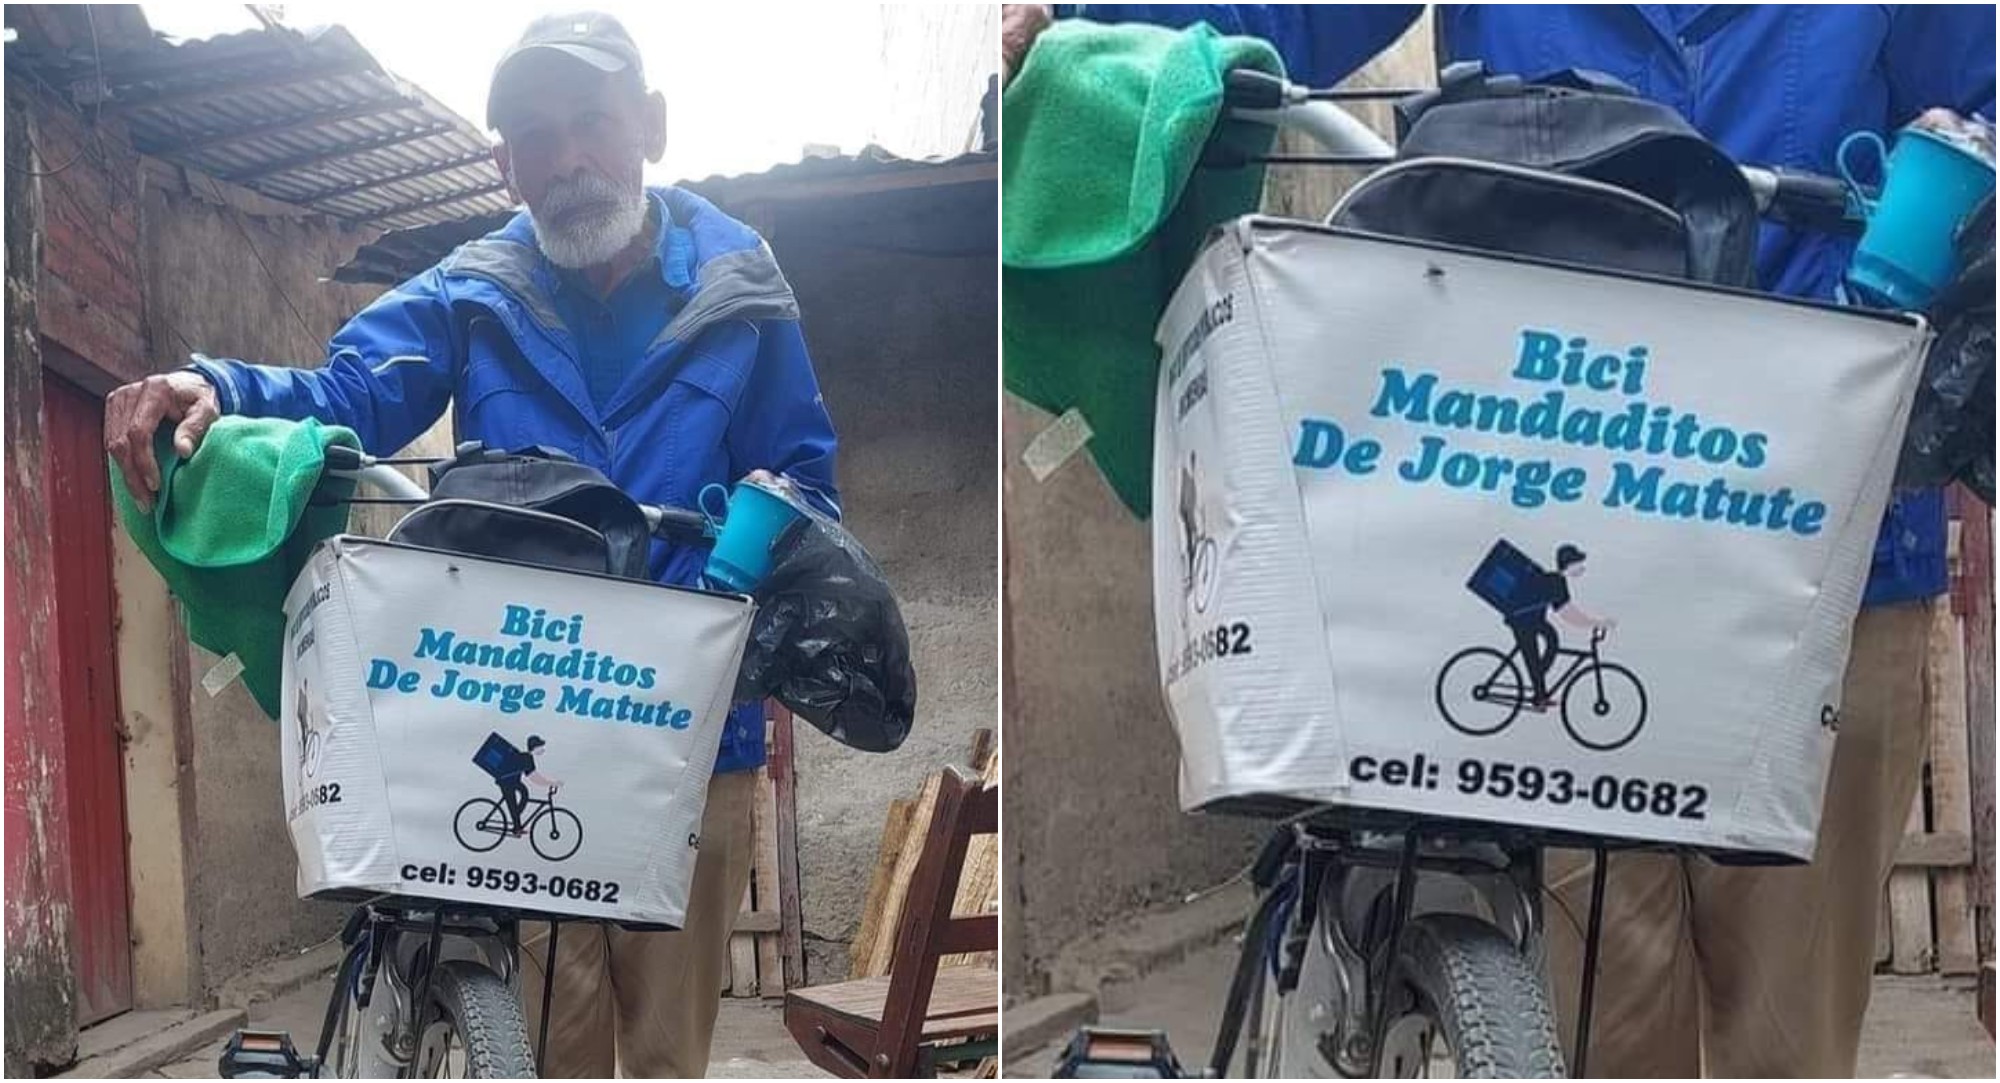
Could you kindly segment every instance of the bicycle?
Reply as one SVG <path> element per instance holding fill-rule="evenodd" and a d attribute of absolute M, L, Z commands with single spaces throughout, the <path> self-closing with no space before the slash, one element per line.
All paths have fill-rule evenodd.
<path fill-rule="evenodd" d="M 1587 651 L 1559 647 L 1552 661 L 1567 660 L 1567 668 L 1546 675 L 1548 693 L 1557 700 L 1563 727 L 1580 746 L 1599 752 L 1615 751 L 1636 739 L 1647 717 L 1648 703 L 1645 687 L 1628 667 L 1602 659 L 1599 648 L 1607 633 L 1601 628 L 1594 628 Z M 1478 645 L 1456 652 L 1439 671 L 1434 698 L 1442 718 L 1456 731 L 1474 737 L 1493 736 L 1507 729 L 1527 706 L 1536 702 L 1532 685 L 1522 677 L 1519 647 L 1505 652 Z M 1582 723 L 1603 722 L 1601 730 L 1590 730 Z M 1475 712 L 1489 707 L 1493 710 L 1483 719 Z"/>
<path fill-rule="evenodd" d="M 533 1044 L 519 994 L 520 923 L 524 920 L 551 921 L 548 955 L 553 959 L 563 916 L 415 897 L 379 895 L 359 899 L 338 937 L 344 949 L 334 978 L 316 1045 L 310 1054 L 299 1054 L 287 1033 L 238 1031 L 221 1059 L 222 1076 L 373 1078 L 523 1078 L 537 1075 L 538 1054 L 549 1038 L 546 1010 Z M 393 467 L 436 463 L 428 459 L 379 459 L 343 447 L 328 449 L 328 476 L 368 483 L 387 495 L 382 498 L 347 498 L 354 503 L 424 504 L 431 494 Z M 572 811 L 555 806 L 553 790 L 529 824 L 530 843 L 543 858 L 558 862 L 576 853 L 583 827 Z M 710 540 L 709 524 L 699 511 L 668 506 L 640 505 L 653 537 L 682 544 Z M 455 830 L 472 806 L 491 806 L 475 822 L 473 838 L 486 844 L 483 850 L 460 838 L 475 853 L 493 849 L 512 831 L 498 800 L 476 797 L 460 807 Z M 545 968 L 543 1004 L 547 1005 L 554 967 Z M 301 744 L 318 744 L 316 732 Z M 544 845 L 567 846 L 550 853 Z"/>
<path fill-rule="evenodd" d="M 482 797 L 469 799 L 460 806 L 454 816 L 454 833 L 459 843 L 472 853 L 484 853 L 495 849 L 509 836 L 526 835 L 535 853 L 549 861 L 560 862 L 572 856 L 581 845 L 583 830 L 580 819 L 569 809 L 557 807 L 554 802 L 558 787 L 551 786 L 543 798 L 529 800 L 520 812 L 525 817 L 522 829 L 516 830 L 508 810 L 500 799 Z M 468 812 L 478 812 L 476 816 L 468 817 Z"/>
<path fill-rule="evenodd" d="M 1082 1031 L 1064 1062 L 1068 1076 L 1225 1076 L 1237 1066 L 1252 1078 L 1468 1077 L 1527 1078 L 1586 1074 L 1609 851 L 1673 847 L 1543 829 L 1276 798 L 1254 800 L 1241 811 L 1283 815 L 1247 875 L 1257 892 L 1206 1069 L 1183 1074 L 1162 1039 L 1143 1049 L 1132 1033 Z M 1335 102 L 1410 97 L 1408 90 L 1313 91 L 1261 73 L 1236 71 L 1227 78 L 1224 103 L 1231 118 L 1302 131 L 1331 154 L 1243 156 L 1212 141 L 1202 165 L 1229 168 L 1251 163 L 1380 167 L 1393 161 L 1393 148 Z M 1555 846 L 1593 853 L 1589 914 L 1566 916 L 1584 936 L 1583 969 L 1573 1058 L 1564 1056 L 1542 959 L 1545 934 L 1544 851 Z M 1610 750 L 1630 742 L 1647 714 L 1643 686 L 1628 669 L 1601 658 L 1599 633 L 1586 651 L 1564 651 L 1570 663 L 1555 681 L 1563 696 L 1565 728 L 1585 747 Z M 1515 720 L 1529 693 L 1514 653 L 1474 646 L 1450 658 L 1438 677 L 1436 704 L 1453 728 L 1474 736 L 1496 733 Z M 1848 228 L 1854 219 L 1846 186 L 1833 178 L 1740 166 L 1757 212 L 1812 229 Z M 1470 705 L 1491 705 L 1498 718 L 1472 719 Z M 1630 720 L 1608 731 L 1591 723 L 1612 716 Z M 1105 1039 L 1103 1055 L 1093 1054 L 1094 1037 Z"/>

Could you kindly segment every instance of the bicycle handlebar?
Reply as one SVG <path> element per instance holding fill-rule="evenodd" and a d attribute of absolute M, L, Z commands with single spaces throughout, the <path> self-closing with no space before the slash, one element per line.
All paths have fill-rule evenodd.
<path fill-rule="evenodd" d="M 1299 131 L 1331 152 L 1325 156 L 1278 155 L 1244 156 L 1211 146 L 1202 159 L 1204 165 L 1229 168 L 1258 163 L 1362 166 L 1386 165 L 1396 160 L 1394 148 L 1336 102 L 1343 100 L 1394 100 L 1423 92 L 1398 89 L 1371 89 L 1315 91 L 1263 72 L 1237 69 L 1226 77 L 1224 99 L 1232 118 Z M 1738 168 L 1749 187 L 1757 213 L 1792 227 L 1824 232 L 1858 232 L 1862 223 L 1858 201 L 1843 180 L 1803 171 L 1738 164 Z"/>
<path fill-rule="evenodd" d="M 420 504 L 430 500 L 430 494 L 424 487 L 395 468 L 394 464 L 411 465 L 433 464 L 445 460 L 429 459 L 390 460 L 377 458 L 351 448 L 335 446 L 326 450 L 327 474 L 366 483 L 385 495 L 387 503 Z M 710 539 L 711 531 L 707 517 L 700 511 L 668 505 L 638 504 L 652 536 L 661 540 L 684 544 L 702 543 Z"/>

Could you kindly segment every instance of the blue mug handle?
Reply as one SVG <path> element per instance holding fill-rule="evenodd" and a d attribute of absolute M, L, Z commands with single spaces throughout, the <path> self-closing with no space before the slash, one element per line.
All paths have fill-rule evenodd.
<path fill-rule="evenodd" d="M 1873 146 L 1880 167 L 1886 176 L 1888 153 L 1887 145 L 1880 135 L 1871 131 L 1863 130 L 1850 133 L 1839 145 L 1836 155 L 1836 165 L 1842 177 L 1852 192 L 1857 203 L 1865 214 L 1874 214 L 1879 200 L 1870 197 L 1863 186 L 1855 179 L 1848 162 L 1850 148 L 1859 142 Z"/>
<path fill-rule="evenodd" d="M 728 487 L 718 483 L 710 483 L 702 488 L 698 494 L 697 503 L 711 533 L 719 532 L 723 523 L 726 519 L 730 496 L 730 491 Z M 710 493 L 719 493 L 721 498 L 721 510 L 717 511 L 711 508 Z"/>

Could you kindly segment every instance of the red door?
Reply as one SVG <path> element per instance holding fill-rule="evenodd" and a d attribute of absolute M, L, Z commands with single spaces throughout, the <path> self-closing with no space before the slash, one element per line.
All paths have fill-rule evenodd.
<path fill-rule="evenodd" d="M 47 453 L 46 491 L 54 553 L 57 665 L 65 749 L 73 901 L 79 1025 L 87 1025 L 132 1008 L 132 988 L 126 824 L 115 646 L 116 609 L 112 581 L 111 532 L 114 527 L 102 433 L 102 400 L 45 371 L 43 419 Z"/>

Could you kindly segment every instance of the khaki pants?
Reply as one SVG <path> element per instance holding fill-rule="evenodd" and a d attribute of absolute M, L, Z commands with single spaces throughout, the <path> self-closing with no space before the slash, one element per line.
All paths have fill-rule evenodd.
<path fill-rule="evenodd" d="M 1864 609 L 1856 626 L 1816 857 L 1810 865 L 1776 868 L 1723 867 L 1701 858 L 1651 854 L 1615 855 L 1610 860 L 1588 1070 L 1602 1077 L 1851 1077 L 1869 996 L 1882 892 L 1916 791 L 1927 740 L 1927 646 L 1933 602 Z M 1553 990 L 1571 1050 L 1590 893 L 1590 858 L 1550 854 L 1549 889 L 1563 904 L 1546 909 Z"/>
<path fill-rule="evenodd" d="M 754 849 L 752 819 L 757 773 L 744 771 L 713 776 L 709 788 L 685 922 L 678 932 L 631 932 L 606 924 L 568 923 L 559 933 L 548 1043 L 540 1076 L 547 1078 L 609 1078 L 621 1071 L 628 1078 L 703 1078 L 729 962 L 729 939 L 750 878 Z M 523 926 L 522 963 L 523 998 L 531 1044 L 538 1040 L 548 925 Z"/>

